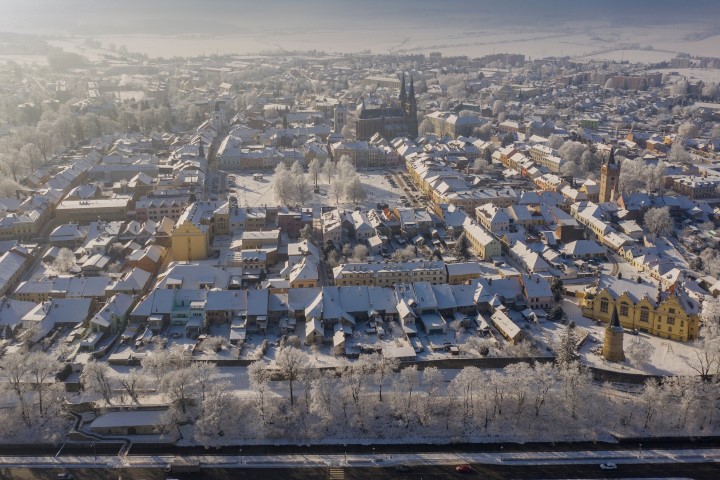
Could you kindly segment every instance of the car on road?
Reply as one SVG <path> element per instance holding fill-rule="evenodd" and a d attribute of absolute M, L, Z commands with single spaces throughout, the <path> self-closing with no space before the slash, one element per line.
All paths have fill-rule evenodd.
<path fill-rule="evenodd" d="M 410 471 L 410 467 L 406 465 L 404 465 L 400 464 L 402 465 L 398 465 L 395 467 L 395 471 L 401 473 L 409 472 Z"/>
<path fill-rule="evenodd" d="M 601 463 L 600 465 L 600 469 L 603 470 L 617 470 L 617 466 L 615 463 L 609 462 L 605 462 L 607 463 Z"/>
<path fill-rule="evenodd" d="M 471 465 L 467 464 L 463 464 L 461 465 L 457 465 L 455 468 L 456 472 L 461 473 L 471 473 L 472 469 Z"/>
<path fill-rule="evenodd" d="M 59 480 L 74 480 L 74 475 L 70 473 L 60 473 L 59 475 L 58 473 L 56 479 Z"/>

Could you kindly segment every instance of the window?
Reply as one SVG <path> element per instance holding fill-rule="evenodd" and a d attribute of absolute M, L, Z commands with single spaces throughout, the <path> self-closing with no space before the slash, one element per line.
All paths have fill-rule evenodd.
<path fill-rule="evenodd" d="M 668 314 L 675 314 L 675 309 L 673 308 L 669 308 L 668 312 L 670 313 Z"/>
<path fill-rule="evenodd" d="M 649 322 L 649 309 L 646 307 L 641 307 L 640 312 L 640 321 L 645 323 Z"/>
<path fill-rule="evenodd" d="M 675 317 L 669 316 L 667 318 L 667 323 L 670 325 L 674 325 L 675 323 Z"/>
<path fill-rule="evenodd" d="M 621 303 L 620 310 L 620 315 L 623 316 L 628 316 L 628 313 L 629 309 L 627 304 L 625 303 Z"/>
<path fill-rule="evenodd" d="M 607 301 L 606 300 L 602 300 L 600 303 L 600 312 L 603 313 L 608 313 L 608 309 L 609 305 Z"/>

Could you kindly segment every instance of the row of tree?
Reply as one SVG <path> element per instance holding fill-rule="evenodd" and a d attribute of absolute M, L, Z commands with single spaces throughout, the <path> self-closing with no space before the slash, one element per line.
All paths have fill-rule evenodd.
<path fill-rule="evenodd" d="M 303 205 L 312 199 L 313 190 L 319 190 L 319 183 L 322 178 L 328 183 L 327 196 L 339 205 L 341 198 L 356 205 L 367 198 L 367 193 L 349 155 L 343 155 L 336 164 L 332 159 L 327 159 L 324 163 L 316 158 L 310 161 L 308 165 L 307 174 L 299 161 L 295 161 L 289 169 L 285 163 L 279 163 L 275 169 L 275 174 L 273 180 L 273 187 L 276 200 L 281 204 L 285 205 L 296 204 Z"/>

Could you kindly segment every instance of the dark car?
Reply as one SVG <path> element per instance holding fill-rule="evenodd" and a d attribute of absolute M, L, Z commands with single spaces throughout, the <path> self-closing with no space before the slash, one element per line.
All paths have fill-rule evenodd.
<path fill-rule="evenodd" d="M 455 467 L 456 472 L 461 473 L 471 473 L 472 469 L 471 465 L 467 464 L 463 464 Z"/>

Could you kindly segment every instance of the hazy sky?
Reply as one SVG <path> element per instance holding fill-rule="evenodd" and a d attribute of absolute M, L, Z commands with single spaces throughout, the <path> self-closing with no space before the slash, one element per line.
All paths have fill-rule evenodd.
<path fill-rule="evenodd" d="M 428 27 L 439 24 L 445 27 L 454 24 L 465 27 L 500 22 L 541 27 L 572 21 L 610 22 L 614 24 L 663 24 L 681 21 L 695 21 L 720 28 L 720 0 L 491 0 L 266 0 L 262 1 L 226 0 L 0 0 L 0 30 L 92 35 L 132 33 L 162 33 L 171 34 L 194 33 L 232 33 L 253 32 L 281 27 L 311 28 L 336 27 L 343 22 L 350 25 L 379 24 L 391 26 L 396 23 Z"/>

